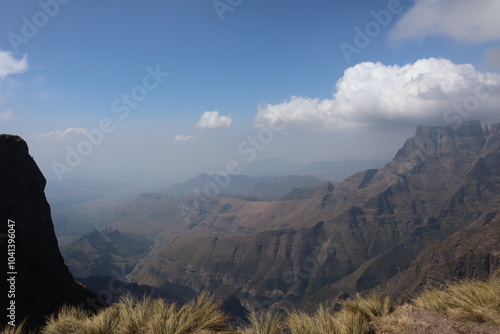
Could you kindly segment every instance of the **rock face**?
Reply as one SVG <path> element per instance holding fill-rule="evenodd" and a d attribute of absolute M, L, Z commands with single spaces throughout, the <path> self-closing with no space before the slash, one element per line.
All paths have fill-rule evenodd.
<path fill-rule="evenodd" d="M 37 326 L 43 322 L 44 317 L 60 308 L 64 303 L 75 304 L 81 304 L 94 295 L 73 281 L 73 278 L 65 264 L 59 250 L 50 214 L 50 207 L 45 198 L 44 191 L 46 181 L 33 159 L 29 154 L 26 142 L 19 137 L 10 135 L 0 135 L 0 256 L 1 270 L 0 274 L 1 288 L 1 309 L 4 313 L 11 301 L 15 301 L 15 323 L 19 323 L 23 319 L 27 319 L 30 326 Z M 7 245 L 10 238 L 15 241 L 14 267 L 8 268 L 8 256 Z M 15 276 L 15 296 L 7 297 L 12 284 L 6 284 L 8 278 Z M 10 231 L 8 224 L 9 220 L 15 222 Z M 4 323 L 9 319 L 2 315 L 0 322 Z M 15 239 L 7 233 L 15 231 Z M 8 272 L 16 272 L 16 275 L 7 275 Z"/>
<path fill-rule="evenodd" d="M 352 175 L 340 184 L 320 187 L 306 196 L 297 196 L 297 191 L 272 202 L 245 202 L 219 197 L 211 199 L 203 209 L 176 223 L 158 226 L 157 234 L 171 235 L 188 225 L 174 240 L 165 237 L 167 245 L 150 257 L 136 276 L 138 282 L 161 288 L 173 286 L 196 291 L 207 289 L 223 294 L 234 294 L 248 302 L 262 305 L 304 302 L 316 303 L 359 291 L 365 291 L 382 286 L 393 278 L 394 292 L 387 286 L 385 292 L 400 298 L 403 290 L 421 285 L 430 276 L 436 281 L 444 281 L 456 275 L 462 277 L 482 277 L 496 270 L 500 245 L 491 236 L 500 229 L 493 221 L 500 206 L 500 123 L 485 131 L 478 120 L 456 126 L 419 126 L 414 137 L 408 139 L 392 161 L 379 170 L 370 170 Z M 470 235 L 473 241 L 468 248 L 460 241 Z M 123 209 L 123 214 L 136 221 L 137 214 Z M 433 266 L 432 274 L 422 275 L 422 267 Z M 114 228 L 127 227 L 116 218 Z M 142 218 L 148 214 L 141 211 Z M 486 235 L 491 238 L 484 242 Z"/>

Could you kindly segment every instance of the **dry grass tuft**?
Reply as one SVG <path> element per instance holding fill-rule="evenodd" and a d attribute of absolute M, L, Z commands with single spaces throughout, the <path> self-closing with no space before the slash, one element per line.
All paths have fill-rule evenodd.
<path fill-rule="evenodd" d="M 56 315 L 51 315 L 47 320 L 46 324 L 40 333 L 45 334 L 58 334 L 77 333 L 81 332 L 82 328 L 82 324 L 88 320 L 88 314 L 83 310 L 77 307 L 63 306 Z"/>
<path fill-rule="evenodd" d="M 0 326 L 0 334 L 21 334 L 25 333 L 25 323 L 24 321 L 15 326 L 5 325 L 5 327 L 1 328 Z"/>
<path fill-rule="evenodd" d="M 343 309 L 336 315 L 335 319 L 338 330 L 337 334 L 367 334 L 371 329 L 370 322 L 363 313 L 349 310 Z"/>
<path fill-rule="evenodd" d="M 365 298 L 357 295 L 352 299 L 341 302 L 342 310 L 336 313 L 330 312 L 326 306 L 321 305 L 313 315 L 300 311 L 291 312 L 286 319 L 275 312 L 260 313 L 252 312 L 250 316 L 251 326 L 245 330 L 240 332 L 244 334 L 276 334 L 283 333 L 300 334 L 365 334 L 369 333 L 372 326 L 372 320 L 390 313 L 390 299 L 372 295 Z"/>
<path fill-rule="evenodd" d="M 465 280 L 459 283 L 448 285 L 443 291 L 436 288 L 429 288 L 416 297 L 414 301 L 415 305 L 433 310 L 441 313 L 445 313 L 453 317 L 458 320 L 486 323 L 500 324 L 500 279 L 493 277 L 489 281 L 469 280 Z"/>
<path fill-rule="evenodd" d="M 190 302 L 179 308 L 174 304 L 166 304 L 163 300 L 146 297 L 139 299 L 131 295 L 124 295 L 118 303 L 101 311 L 97 315 L 90 316 L 80 309 L 67 307 L 62 308 L 58 314 L 49 318 L 46 325 L 42 331 L 43 334 L 66 334 L 70 333 L 89 334 L 152 334 L 229 333 L 227 323 L 228 317 L 220 310 L 220 304 L 215 302 L 213 298 L 204 293 L 200 295 L 198 299 Z"/>
<path fill-rule="evenodd" d="M 230 319 L 221 311 L 220 304 L 215 302 L 213 298 L 206 293 L 202 293 L 197 300 L 188 303 L 181 307 L 178 311 L 174 311 L 171 306 L 167 309 L 164 317 L 155 321 L 161 324 L 168 321 L 169 330 L 164 332 L 165 334 L 187 334 L 196 331 L 223 332 L 228 330 L 227 320 Z M 163 333 L 163 332 L 151 331 L 151 333 Z M 154 322 L 149 326 L 154 328 Z"/>
<path fill-rule="evenodd" d="M 261 311 L 251 310 L 249 316 L 250 325 L 247 327 L 242 329 L 241 328 L 239 332 L 243 334 L 280 334 L 285 328 L 285 318 L 283 314 L 276 310 Z"/>
<path fill-rule="evenodd" d="M 82 323 L 82 328 L 81 332 L 87 334 L 101 334 L 116 333 L 117 331 L 120 319 L 119 310 L 115 307 L 109 307 L 102 310 L 97 314 L 89 318 Z"/>
<path fill-rule="evenodd" d="M 374 294 L 372 294 L 366 297 L 362 297 L 360 294 L 356 294 L 354 298 L 343 301 L 340 303 L 344 310 L 349 311 L 353 313 L 358 313 L 364 316 L 369 320 L 373 320 L 378 317 L 384 316 L 389 314 L 391 310 L 390 301 L 389 297 L 383 298 Z"/>

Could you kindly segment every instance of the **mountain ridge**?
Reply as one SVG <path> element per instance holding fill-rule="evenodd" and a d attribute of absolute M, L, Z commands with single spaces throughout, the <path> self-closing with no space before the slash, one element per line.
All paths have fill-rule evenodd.
<path fill-rule="evenodd" d="M 137 279 L 151 285 L 161 285 L 162 279 L 194 289 L 200 286 L 216 291 L 239 290 L 239 297 L 249 300 L 272 298 L 272 291 L 283 294 L 278 300 L 306 301 L 319 294 L 328 299 L 343 294 L 372 289 L 408 268 L 425 246 L 431 242 L 441 242 L 454 233 L 473 223 L 483 210 L 488 210 L 487 202 L 496 197 L 498 185 L 487 178 L 490 173 L 495 181 L 498 177 L 494 162 L 498 161 L 499 124 L 494 124 L 487 133 L 476 120 L 456 127 L 419 127 L 414 137 L 408 139 L 392 161 L 379 170 L 371 170 L 354 174 L 336 186 L 331 186 L 318 198 L 299 201 L 280 218 L 281 228 L 260 226 L 255 234 L 200 235 L 180 236 L 158 253 L 158 259 L 151 262 L 139 273 Z M 310 258 L 314 259 L 314 270 L 304 274 L 302 268 Z M 283 278 L 283 272 L 294 272 L 290 279 Z M 265 212 L 262 206 L 255 211 L 257 215 Z M 188 248 L 198 249 L 198 252 L 184 252 Z M 276 201 L 266 206 L 277 206 Z M 304 211 L 305 203 L 311 209 Z M 331 293 L 320 292 L 330 288 Z M 481 195 L 476 191 L 480 187 Z"/>

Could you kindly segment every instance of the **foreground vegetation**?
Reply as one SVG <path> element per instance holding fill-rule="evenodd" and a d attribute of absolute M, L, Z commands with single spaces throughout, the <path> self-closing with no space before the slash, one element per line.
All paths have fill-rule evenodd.
<path fill-rule="evenodd" d="M 464 321 L 471 321 L 485 323 L 491 323 L 500 325 L 500 278 L 492 278 L 490 281 L 466 280 L 459 283 L 449 285 L 444 289 L 428 289 L 421 293 L 414 301 L 415 305 L 422 307 L 428 308 L 437 312 L 449 315 L 456 319 Z"/>
<path fill-rule="evenodd" d="M 376 295 L 363 296 L 357 295 L 350 299 L 340 302 L 340 311 L 333 312 L 322 304 L 315 313 L 309 314 L 299 311 L 294 311 L 288 314 L 274 310 L 263 312 L 251 311 L 249 315 L 249 323 L 246 327 L 234 328 L 220 308 L 220 304 L 206 294 L 202 294 L 195 300 L 180 307 L 174 304 L 168 304 L 161 300 L 146 297 L 139 299 L 129 295 L 122 297 L 119 302 L 94 315 L 89 315 L 79 308 L 63 307 L 56 315 L 50 316 L 40 334 L 66 334 L 70 333 L 87 334 L 198 334 L 223 333 L 244 334 L 356 334 L 379 333 L 400 333 L 416 327 L 423 327 L 427 325 L 411 319 L 411 309 L 417 307 L 424 308 L 448 315 L 461 321 L 470 321 L 500 325 L 500 278 L 494 278 L 489 281 L 468 280 L 448 286 L 444 289 L 428 288 L 416 297 L 412 305 L 408 304 L 392 309 L 388 298 L 382 298 Z M 0 334 L 24 334 L 22 325 L 1 330 Z"/>

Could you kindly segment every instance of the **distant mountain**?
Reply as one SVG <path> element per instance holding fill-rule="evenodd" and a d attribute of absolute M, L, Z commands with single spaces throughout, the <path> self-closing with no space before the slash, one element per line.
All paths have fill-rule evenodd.
<path fill-rule="evenodd" d="M 103 228 L 107 225 L 106 216 L 113 208 L 124 201 L 136 198 L 144 189 L 144 185 L 115 181 L 80 179 L 67 179 L 61 183 L 52 183 L 48 185 L 47 198 L 52 208 L 52 217 L 59 243 L 63 245 L 73 242 L 81 236 Z M 223 195 L 237 197 L 248 200 L 267 200 L 281 196 L 296 188 L 302 188 L 315 187 L 326 182 L 310 176 L 301 176 L 289 175 L 281 177 L 253 177 L 242 175 L 232 176 L 227 187 L 220 187 L 227 181 L 220 179 L 216 184 L 218 192 Z M 158 190 L 164 194 L 170 194 L 178 196 L 192 196 L 195 190 L 203 192 L 206 185 L 214 182 L 215 175 L 202 174 L 188 181 Z"/>
<path fill-rule="evenodd" d="M 314 188 L 326 182 L 310 176 L 287 175 L 285 176 L 266 176 L 254 177 L 246 175 L 230 175 L 226 177 L 215 174 L 201 174 L 184 183 L 174 185 L 166 189 L 163 193 L 178 196 L 191 196 L 199 192 L 213 194 L 215 189 L 217 194 L 228 196 L 238 196 L 242 198 L 265 200 L 270 200 L 284 195 L 296 188 Z"/>
<path fill-rule="evenodd" d="M 120 231 L 109 228 L 104 229 L 87 234 L 75 241 L 69 244 L 60 246 L 61 253 L 66 260 L 66 263 L 74 277 L 85 277 L 93 275 L 98 276 L 112 276 L 117 273 L 124 279 L 132 270 L 137 264 L 137 262 L 149 254 L 154 242 L 149 238 L 143 235 L 122 233 Z"/>
<path fill-rule="evenodd" d="M 494 125 L 486 132 L 476 120 L 453 127 L 418 127 L 416 135 L 408 140 L 390 163 L 380 169 L 372 169 L 352 175 L 339 184 L 321 186 L 312 191 L 295 190 L 279 199 L 272 201 L 247 201 L 219 196 L 202 201 L 194 196 L 191 201 L 191 214 L 184 218 L 176 212 L 179 221 L 156 227 L 156 234 L 164 236 L 165 246 L 154 253 L 134 277 L 138 282 L 158 287 L 166 285 L 183 286 L 198 292 L 202 288 L 225 294 L 234 293 L 248 302 L 285 304 L 298 301 L 316 303 L 359 291 L 365 291 L 381 286 L 398 275 L 402 275 L 400 288 L 393 295 L 402 295 L 404 287 L 418 285 L 419 271 L 411 273 L 412 265 L 429 258 L 420 256 L 433 245 L 437 245 L 434 258 L 440 263 L 447 256 L 439 254 L 439 249 L 445 250 L 460 234 L 469 235 L 474 227 L 479 230 L 475 240 L 480 240 L 486 228 L 499 232 L 497 225 L 492 224 L 500 207 L 500 124 Z M 456 253 L 454 269 L 437 276 L 441 280 L 449 279 L 459 270 L 463 277 L 485 275 L 498 268 L 496 258 L 500 245 L 493 240 L 483 247 L 481 242 L 475 242 L 474 253 L 481 254 L 475 261 L 490 261 L 484 270 L 472 270 L 474 262 L 460 261 L 460 257 L 469 254 Z M 143 205 L 158 208 L 162 200 L 157 198 L 154 205 L 149 198 Z M 113 226 L 132 227 L 115 218 Z M 124 206 L 121 210 L 134 214 Z M 140 216 L 148 215 L 146 209 Z"/>
<path fill-rule="evenodd" d="M 352 159 L 340 161 L 318 161 L 305 165 L 295 164 L 283 159 L 277 158 L 263 158 L 244 167 L 243 172 L 251 176 L 274 176 L 297 175 L 310 175 L 321 180 L 327 180 L 336 183 L 341 182 L 350 175 L 368 169 L 375 169 L 383 166 L 389 161 L 380 159 L 361 161 Z"/>
<path fill-rule="evenodd" d="M 60 244 L 69 244 L 81 236 L 103 228 L 106 224 L 105 213 L 123 201 L 134 199 L 142 192 L 158 187 L 131 181 L 115 179 L 102 179 L 68 178 L 64 182 L 54 181 L 48 183 L 46 189 L 47 200 L 50 204 L 56 235 Z M 226 187 L 220 187 L 224 180 L 220 180 L 217 189 L 221 195 L 237 197 L 248 200 L 268 200 L 282 196 L 295 188 L 312 188 L 324 183 L 324 180 L 342 181 L 345 177 L 355 172 L 370 168 L 378 168 L 386 162 L 380 160 L 362 161 L 351 160 L 336 162 L 314 162 L 308 165 L 298 165 L 279 158 L 264 158 L 243 168 L 243 173 L 248 175 L 231 176 L 231 183 Z M 179 196 L 192 196 L 195 189 L 203 192 L 206 185 L 214 181 L 214 175 L 201 174 L 186 182 L 173 185 L 167 188 L 158 188 L 157 192 Z"/>
<path fill-rule="evenodd" d="M 299 302 L 305 307 L 361 291 L 376 289 L 401 301 L 424 284 L 440 282 L 460 277 L 485 277 L 499 268 L 498 255 L 500 251 L 498 217 L 500 203 L 500 122 L 485 130 L 477 120 L 454 126 L 418 126 L 415 136 L 407 140 L 391 162 L 379 169 L 374 168 L 353 174 L 340 183 L 320 183 L 315 187 L 293 187 L 277 196 L 276 192 L 264 199 L 278 185 L 290 185 L 289 179 L 278 177 L 257 178 L 247 177 L 235 178 L 218 195 L 194 191 L 214 181 L 213 176 L 203 174 L 184 184 L 170 188 L 170 193 L 146 193 L 108 209 L 102 215 L 103 223 L 122 232 L 154 236 L 155 247 L 128 276 L 137 283 L 171 291 L 187 298 L 203 290 L 209 290 L 219 295 L 233 295 L 256 306 L 275 304 L 286 307 Z M 293 176 L 291 180 L 303 182 L 304 179 Z"/>
<path fill-rule="evenodd" d="M 0 135 L 0 260 L 2 267 L 0 274 L 1 284 L 1 292 L 0 306 L 3 311 L 0 324 L 10 321 L 6 314 L 15 315 L 14 323 L 18 326 L 24 318 L 30 327 L 40 325 L 46 317 L 60 308 L 63 304 L 78 304 L 85 308 L 87 299 L 95 299 L 95 295 L 75 282 L 64 262 L 59 250 L 50 214 L 50 209 L 44 193 L 46 181 L 33 159 L 29 154 L 27 143 L 18 136 Z M 8 309 L 14 301 L 14 311 Z"/>

